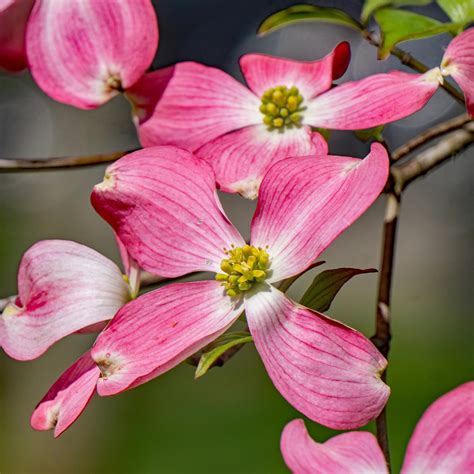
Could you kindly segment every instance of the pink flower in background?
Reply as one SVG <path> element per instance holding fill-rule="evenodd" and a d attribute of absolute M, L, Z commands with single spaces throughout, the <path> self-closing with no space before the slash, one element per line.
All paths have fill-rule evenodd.
<path fill-rule="evenodd" d="M 158 44 L 158 30 L 155 12 L 151 0 L 86 0 L 76 1 L 36 0 L 27 25 L 26 44 L 28 61 L 32 76 L 41 89 L 53 99 L 79 108 L 88 109 L 98 107 L 120 92 L 132 86 L 142 76 L 152 63 Z"/>
<path fill-rule="evenodd" d="M 474 28 L 470 28 L 457 36 L 451 41 L 443 57 L 441 65 L 441 71 L 443 75 L 451 75 L 458 84 L 464 93 L 466 101 L 467 110 L 470 116 L 474 116 Z"/>
<path fill-rule="evenodd" d="M 8 71 L 15 72 L 24 69 L 27 65 L 25 46 L 25 33 L 27 20 L 35 0 L 0 0 L 0 68 Z"/>
<path fill-rule="evenodd" d="M 468 382 L 447 393 L 434 402 L 425 412 L 417 425 L 408 445 L 401 474 L 431 474 L 436 473 L 465 474 L 474 472 L 474 382 Z M 349 432 L 334 437 L 323 443 L 317 443 L 312 440 L 306 430 L 303 420 L 292 420 L 283 431 L 281 441 L 281 449 L 285 462 L 294 474 L 358 474 L 362 473 L 387 474 L 388 472 L 383 454 L 373 434 L 366 432 Z"/>
<path fill-rule="evenodd" d="M 135 114 L 142 146 L 163 145 L 168 144 L 187 148 L 212 164 L 220 188 L 227 192 L 237 192 L 246 197 L 255 198 L 264 173 L 275 162 L 286 157 L 320 153 L 326 149 L 321 136 L 311 133 L 311 127 L 348 130 L 369 128 L 405 117 L 422 108 L 438 88 L 440 73 L 438 67 L 423 75 L 394 72 L 376 75 L 331 89 L 331 83 L 345 72 L 350 58 L 349 44 L 343 42 L 321 60 L 309 62 L 296 61 L 259 54 L 243 55 L 239 63 L 249 89 L 221 70 L 192 62 L 185 62 L 147 74 L 127 92 L 135 107 Z"/>
<path fill-rule="evenodd" d="M 102 329 L 105 321 L 110 320 L 121 306 L 127 303 L 136 291 L 137 280 L 134 270 L 127 268 L 127 274 L 131 276 L 129 286 L 125 281 L 119 268 L 111 261 L 94 250 L 72 241 L 56 240 L 45 240 L 35 244 L 25 253 L 21 261 L 18 274 L 18 298 L 6 306 L 0 316 L 0 345 L 9 356 L 19 360 L 32 360 L 43 354 L 50 346 L 64 337 L 75 332 L 96 332 Z"/>
<path fill-rule="evenodd" d="M 244 311 L 257 349 L 275 386 L 289 402 L 313 420 L 334 428 L 360 427 L 379 414 L 389 395 L 389 389 L 379 377 L 387 362 L 369 340 L 356 331 L 334 320 L 296 304 L 271 284 L 306 270 L 328 245 L 369 207 L 384 187 L 388 171 L 388 153 L 376 143 L 365 160 L 336 156 L 311 156 L 285 159 L 274 165 L 263 179 L 258 206 L 252 222 L 250 245 L 246 243 L 225 215 L 216 195 L 214 172 L 207 163 L 184 150 L 171 147 L 153 147 L 130 154 L 108 167 L 104 181 L 95 187 L 91 197 L 94 207 L 112 226 L 132 257 L 145 270 L 168 277 L 175 277 L 198 271 L 216 272 L 215 280 L 171 284 L 145 294 L 123 307 L 99 336 L 91 351 L 93 365 L 85 355 L 59 379 L 35 411 L 33 426 L 38 429 L 69 426 L 80 413 L 96 387 L 99 395 L 112 395 L 146 382 L 172 368 L 226 331 Z"/>

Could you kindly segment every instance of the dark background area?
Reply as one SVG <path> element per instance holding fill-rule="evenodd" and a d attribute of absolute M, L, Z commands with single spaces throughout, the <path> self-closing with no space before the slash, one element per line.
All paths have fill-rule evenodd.
<path fill-rule="evenodd" d="M 215 369 L 198 381 L 193 381 L 193 369 L 186 364 L 140 387 L 111 398 L 95 398 L 78 421 L 61 438 L 54 440 L 51 433 L 38 433 L 29 428 L 29 418 L 34 407 L 61 372 L 91 344 L 91 336 L 67 337 L 38 360 L 26 363 L 14 361 L 0 353 L 0 471 L 5 474 L 36 473 L 270 473 L 287 472 L 278 449 L 281 430 L 288 421 L 301 416 L 274 390 L 253 347 L 249 345 L 222 369 Z M 403 200 L 393 292 L 393 337 L 388 378 L 393 393 L 387 410 L 395 472 L 399 469 L 412 429 L 426 407 L 443 393 L 473 377 L 471 302 L 472 285 L 473 185 L 472 149 L 409 188 Z M 341 40 L 351 41 L 352 62 L 341 82 L 393 69 L 407 70 L 394 59 L 377 62 L 375 49 L 364 42 L 357 33 L 344 27 L 314 23 L 293 26 L 259 39 L 255 33 L 260 22 L 272 12 L 296 2 L 261 0 L 163 0 L 156 2 L 161 34 L 155 68 L 181 60 L 194 60 L 217 66 L 240 78 L 237 61 L 244 52 L 263 52 L 300 59 L 317 59 L 328 53 Z M 89 206 L 89 192 L 103 178 L 104 166 L 78 170 L 0 175 L 0 298 L 16 293 L 16 271 L 22 253 L 37 240 L 52 238 L 72 239 L 88 245 L 117 260 L 117 253 L 110 229 Z M 0 156 L 13 158 L 90 154 L 134 148 L 138 145 L 127 102 L 121 96 L 95 111 L 81 111 L 59 104 L 42 94 L 26 72 L 16 75 L 0 74 Z M 341 266 L 378 267 L 384 203 L 383 197 L 324 253 L 325 269 Z M 360 276 L 343 289 L 328 314 L 371 336 L 374 328 L 376 274 Z M 462 108 L 441 89 L 421 112 L 386 127 L 387 145 L 394 148 L 430 125 L 462 113 Z M 428 39 L 402 45 L 430 66 L 437 66 L 451 37 L 443 35 Z M 237 197 L 225 195 L 222 202 L 231 217 L 245 235 L 255 204 Z M 330 153 L 364 157 L 369 146 L 356 140 L 349 131 L 332 134 Z M 338 7 L 358 18 L 362 1 L 325 1 L 317 4 Z M 323 441 L 335 433 L 310 421 L 306 423 L 316 440 Z M 445 21 L 444 13 L 433 3 L 416 10 Z M 289 294 L 298 298 L 315 273 L 306 276 Z"/>

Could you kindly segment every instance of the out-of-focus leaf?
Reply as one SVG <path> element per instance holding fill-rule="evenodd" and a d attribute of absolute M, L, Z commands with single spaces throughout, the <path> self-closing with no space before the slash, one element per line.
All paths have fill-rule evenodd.
<path fill-rule="evenodd" d="M 361 15 L 361 21 L 365 24 L 373 14 L 377 10 L 384 7 L 391 7 L 389 6 L 397 7 L 406 5 L 407 6 L 424 6 L 429 4 L 433 0 L 366 0 L 364 3 Z"/>
<path fill-rule="evenodd" d="M 383 59 L 387 57 L 393 47 L 399 43 L 404 41 L 425 38 L 440 34 L 446 32 L 456 32 L 460 25 L 457 23 L 441 23 L 434 19 L 421 15 L 412 12 L 388 8 L 384 8 L 377 11 L 374 16 L 381 29 L 382 35 L 382 42 L 379 51 L 379 59 Z"/>
<path fill-rule="evenodd" d="M 287 25 L 304 21 L 318 21 L 342 25 L 358 30 L 362 30 L 362 25 L 344 12 L 340 10 L 332 8 L 304 4 L 302 5 L 296 5 L 277 12 L 265 19 L 258 28 L 258 34 L 264 34 L 270 32 Z"/>
<path fill-rule="evenodd" d="M 195 374 L 195 378 L 198 378 L 206 374 L 208 370 L 212 367 L 214 363 L 230 349 L 252 341 L 252 337 L 248 332 L 242 331 L 244 332 L 236 332 L 223 334 L 210 345 L 209 345 L 201 355 Z"/>
<path fill-rule="evenodd" d="M 355 276 L 361 274 L 378 272 L 374 269 L 339 268 L 338 268 L 324 271 L 316 276 L 310 286 L 301 299 L 300 303 L 305 306 L 316 311 L 321 312 L 327 311 L 336 295 L 345 283 Z"/>
<path fill-rule="evenodd" d="M 474 22 L 474 0 L 437 0 L 438 5 L 439 5 L 453 22 L 461 23 L 462 25 L 458 31 L 461 32 L 468 23 Z"/>
<path fill-rule="evenodd" d="M 354 131 L 354 133 L 358 139 L 362 140 L 362 141 L 366 142 L 371 139 L 373 139 L 379 142 L 383 142 L 383 138 L 382 133 L 385 125 L 381 125 L 376 127 L 363 130 L 358 130 Z"/>

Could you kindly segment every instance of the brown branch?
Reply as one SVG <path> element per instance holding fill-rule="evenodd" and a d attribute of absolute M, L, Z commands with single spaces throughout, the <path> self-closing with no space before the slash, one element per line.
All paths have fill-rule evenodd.
<path fill-rule="evenodd" d="M 388 358 L 391 337 L 390 312 L 391 291 L 395 250 L 396 235 L 400 204 L 400 197 L 392 191 L 388 196 L 384 221 L 383 244 L 381 262 L 381 268 L 379 276 L 377 305 L 376 312 L 376 330 L 372 340 L 384 357 Z M 388 468 L 390 472 L 390 458 L 386 412 L 385 406 L 381 413 L 376 419 L 376 428 L 377 438 L 386 460 Z M 386 370 L 382 375 L 382 380 L 386 382 Z"/>
<path fill-rule="evenodd" d="M 462 114 L 462 115 L 446 121 L 431 128 L 423 132 L 395 150 L 391 154 L 391 161 L 396 161 L 404 157 L 427 142 L 450 131 L 461 127 L 467 123 L 472 121 L 471 117 L 467 114 Z"/>
<path fill-rule="evenodd" d="M 135 150 L 124 151 L 111 153 L 86 156 L 57 157 L 42 159 L 28 159 L 24 158 L 16 159 L 12 159 L 0 158 L 0 172 L 10 172 L 38 170 L 63 169 L 67 168 L 88 166 L 112 162 L 117 160 L 126 154 Z"/>
<path fill-rule="evenodd" d="M 435 127 L 421 135 L 399 149 L 405 154 L 431 139 L 444 134 L 442 139 L 404 164 L 392 166 L 390 179 L 387 184 L 388 192 L 386 210 L 384 221 L 381 267 L 379 277 L 376 313 L 376 330 L 372 340 L 384 357 L 388 358 L 391 336 L 391 292 L 393 276 L 397 227 L 400 210 L 401 194 L 407 185 L 430 171 L 452 157 L 457 153 L 474 142 L 474 122 L 462 116 Z M 386 459 L 387 465 L 390 472 L 390 458 L 386 412 L 385 407 L 376 420 L 376 427 L 377 439 Z M 382 375 L 382 380 L 386 382 L 386 371 Z M 399 150 L 398 155 L 402 155 Z"/>
<path fill-rule="evenodd" d="M 406 65 L 412 69 L 421 73 L 428 71 L 430 69 L 426 65 L 414 57 L 409 53 L 397 47 L 393 47 L 390 51 L 390 54 L 398 58 L 402 64 Z M 441 86 L 441 87 L 460 103 L 464 105 L 465 101 L 463 95 L 454 87 L 445 80 Z M 372 33 L 367 30 L 363 32 L 363 37 L 372 45 L 379 48 L 381 44 L 379 39 Z"/>
<path fill-rule="evenodd" d="M 474 121 L 469 121 L 457 130 L 452 131 L 444 135 L 442 139 L 435 144 L 420 153 L 415 157 L 407 162 L 397 166 L 392 166 L 391 171 L 392 176 L 395 182 L 395 191 L 399 194 L 412 182 L 422 176 L 449 159 L 474 142 Z"/>

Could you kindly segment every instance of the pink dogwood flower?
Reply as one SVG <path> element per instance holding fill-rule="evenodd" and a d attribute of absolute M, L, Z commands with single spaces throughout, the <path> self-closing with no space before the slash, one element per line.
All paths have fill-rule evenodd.
<path fill-rule="evenodd" d="M 374 144 L 369 155 L 364 159 L 327 155 L 290 158 L 278 162 L 268 171 L 263 180 L 257 209 L 252 222 L 251 241 L 247 244 L 225 215 L 217 198 L 214 173 L 207 163 L 185 150 L 169 146 L 153 147 L 129 154 L 107 168 L 104 181 L 95 187 L 91 197 L 94 207 L 112 226 L 132 257 L 144 270 L 167 277 L 176 277 L 199 271 L 216 272 L 215 280 L 170 284 L 141 296 L 121 308 L 97 339 L 89 355 L 85 355 L 56 382 L 35 411 L 33 426 L 38 429 L 69 426 L 80 413 L 97 386 L 98 395 L 113 395 L 146 382 L 169 370 L 226 331 L 245 310 L 250 332 L 269 375 L 276 387 L 289 402 L 310 418 L 333 428 L 360 427 L 379 414 L 389 395 L 389 389 L 380 378 L 387 362 L 371 342 L 358 332 L 328 317 L 297 305 L 273 284 L 307 269 L 326 247 L 369 207 L 384 187 L 388 172 L 388 156 L 382 145 Z"/>
<path fill-rule="evenodd" d="M 460 87 L 465 95 L 467 110 L 470 116 L 474 116 L 474 28 L 470 28 L 455 37 L 450 43 L 443 57 L 441 65 L 441 71 L 443 75 L 451 75 Z"/>
<path fill-rule="evenodd" d="M 12 72 L 22 71 L 27 65 L 25 46 L 25 33 L 27 20 L 35 0 L 0 0 L 0 69 Z"/>
<path fill-rule="evenodd" d="M 152 63 L 158 44 L 158 30 L 156 16 L 151 0 L 86 0 L 76 1 L 36 0 L 27 24 L 26 47 L 29 67 L 34 80 L 44 92 L 57 101 L 84 109 L 96 108 L 130 87 L 139 80 Z"/>
<path fill-rule="evenodd" d="M 422 108 L 438 88 L 440 77 L 439 67 L 422 75 L 397 72 L 374 75 L 359 81 L 349 82 L 331 89 L 332 81 L 343 75 L 349 63 L 350 51 L 348 43 L 343 42 L 321 60 L 304 62 L 258 54 L 243 55 L 239 63 L 248 88 L 221 70 L 193 62 L 184 62 L 146 74 L 127 93 L 135 107 L 135 115 L 142 146 L 173 145 L 189 149 L 212 164 L 220 190 L 255 199 L 263 174 L 275 162 L 289 156 L 302 156 L 321 153 L 326 146 L 322 137 L 311 132 L 312 127 L 318 127 L 342 130 L 365 129 L 403 118 Z"/>
<path fill-rule="evenodd" d="M 6 306 L 0 316 L 0 346 L 10 356 L 18 360 L 32 360 L 43 354 L 50 346 L 64 337 L 75 332 L 99 332 L 105 324 L 104 322 L 111 319 L 121 306 L 127 303 L 136 292 L 137 276 L 134 266 L 125 265 L 130 284 L 127 284 L 119 268 L 111 261 L 94 250 L 72 241 L 56 240 L 45 240 L 34 244 L 24 255 L 19 266 L 18 279 L 18 297 Z"/>
<path fill-rule="evenodd" d="M 452 390 L 435 401 L 425 412 L 419 421 L 409 442 L 401 474 L 430 474 L 434 473 L 465 474 L 474 472 L 474 382 L 468 382 Z M 334 437 L 324 443 L 313 442 L 306 429 L 303 420 L 297 419 L 289 423 L 283 431 L 281 439 L 281 450 L 286 464 L 294 474 L 337 474 L 341 473 L 354 474 L 389 474 L 383 454 L 373 434 L 366 432 L 349 432 Z"/>

